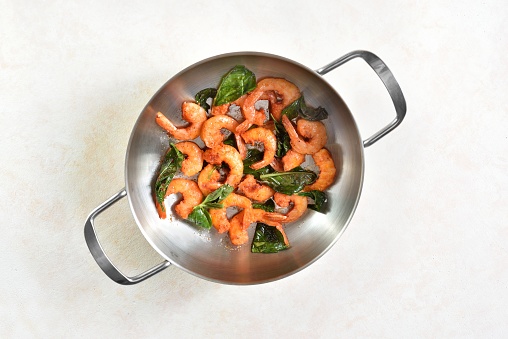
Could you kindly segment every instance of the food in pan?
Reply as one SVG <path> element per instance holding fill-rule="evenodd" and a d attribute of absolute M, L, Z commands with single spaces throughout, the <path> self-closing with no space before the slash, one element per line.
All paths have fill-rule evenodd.
<path fill-rule="evenodd" d="M 289 242 L 283 225 L 298 220 L 310 209 L 326 213 L 326 189 L 334 183 L 336 176 L 336 168 L 330 153 L 325 147 L 327 140 L 326 128 L 322 121 L 329 116 L 323 107 L 314 108 L 306 105 L 304 97 L 296 85 L 283 78 L 267 78 L 257 81 L 255 75 L 243 65 L 237 65 L 223 76 L 217 88 L 206 88 L 196 94 L 194 103 L 190 101 L 182 103 L 182 119 L 189 123 L 178 128 L 163 113 L 158 112 L 155 119 L 158 125 L 166 131 L 172 141 L 161 162 L 154 187 L 155 204 L 160 218 L 166 218 L 165 197 L 171 194 L 180 193 L 183 199 L 173 207 L 178 216 L 204 228 L 213 228 L 220 233 L 228 233 L 231 243 L 238 246 L 246 244 L 249 240 L 248 228 L 257 223 L 251 243 L 251 251 L 258 253 L 272 253 L 289 248 Z M 196 141 L 201 138 L 203 149 Z M 240 118 L 235 113 L 241 112 Z M 311 170 L 312 165 L 318 169 Z"/>

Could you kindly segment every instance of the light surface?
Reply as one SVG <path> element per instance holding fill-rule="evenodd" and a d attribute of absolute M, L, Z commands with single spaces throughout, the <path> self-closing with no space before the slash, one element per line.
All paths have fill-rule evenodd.
<path fill-rule="evenodd" d="M 508 8 L 503 1 L 429 1 L 411 5 L 405 2 L 292 1 L 267 3 L 214 1 L 46 2 L 0 1 L 0 123 L 3 132 L 0 147 L 0 191 L 3 234 L 0 240 L 2 277 L 0 305 L 0 337 L 253 337 L 507 337 L 508 331 L 507 245 L 508 241 L 508 101 L 507 26 Z M 408 105 L 407 117 L 397 129 L 365 151 L 365 175 L 360 203 L 345 233 L 325 255 L 304 270 L 281 280 L 254 286 L 235 286 L 213 283 L 173 267 L 140 284 L 126 287 L 111 282 L 98 267 L 84 243 L 83 224 L 90 211 L 124 186 L 124 161 L 130 133 L 145 104 L 166 81 L 192 63 L 218 54 L 252 50 L 284 56 L 315 70 L 356 48 L 372 51 L 387 63 L 400 84 Z M 383 86 L 369 68 L 359 59 L 324 76 L 348 105 L 364 139 L 394 119 L 394 110 Z M 100 243 L 119 268 L 130 274 L 136 274 L 162 261 L 137 228 L 126 200 L 96 218 Z M 203 242 L 208 241 L 206 234 L 198 233 Z"/>

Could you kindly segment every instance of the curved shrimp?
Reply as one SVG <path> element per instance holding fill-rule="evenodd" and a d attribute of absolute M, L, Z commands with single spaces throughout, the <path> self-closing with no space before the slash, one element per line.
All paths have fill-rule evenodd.
<path fill-rule="evenodd" d="M 244 177 L 243 181 L 239 184 L 238 188 L 242 191 L 245 196 L 250 199 L 257 202 L 263 202 L 267 200 L 272 197 L 276 193 L 273 189 L 268 186 L 260 184 L 257 182 L 253 175 L 248 174 Z"/>
<path fill-rule="evenodd" d="M 243 103 L 242 107 L 242 111 L 246 120 L 237 127 L 237 132 L 244 132 L 254 124 L 261 126 L 263 125 L 266 118 L 264 112 L 255 111 L 255 103 L 260 100 L 267 98 L 270 102 L 270 113 L 278 120 L 280 120 L 280 116 L 283 109 L 301 96 L 300 92 L 297 86 L 287 80 L 280 78 L 266 78 L 259 81 L 255 90 L 249 94 Z"/>
<path fill-rule="evenodd" d="M 209 149 L 204 152 L 203 155 L 204 160 L 211 164 L 220 165 L 223 161 L 228 165 L 230 170 L 225 182 L 234 187 L 238 186 L 242 178 L 243 174 L 243 162 L 240 154 L 234 147 L 227 145 L 222 144 L 212 149 Z"/>
<path fill-rule="evenodd" d="M 286 153 L 286 155 L 282 157 L 283 171 L 289 171 L 294 168 L 300 166 L 305 160 L 305 155 L 297 152 L 295 150 L 291 149 Z"/>
<path fill-rule="evenodd" d="M 195 143 L 190 141 L 184 141 L 176 144 L 175 143 L 175 147 L 186 156 L 181 166 L 181 170 L 185 176 L 192 176 L 198 173 L 202 170 L 203 162 L 203 152 L 199 146 Z"/>
<path fill-rule="evenodd" d="M 283 207 L 289 207 L 292 203 L 292 207 L 286 215 L 286 219 L 285 222 L 291 222 L 296 220 L 300 218 L 305 212 L 307 208 L 307 197 L 303 196 L 295 195 L 290 195 L 292 196 L 286 195 L 278 192 L 274 194 L 274 200 L 278 206 Z"/>
<path fill-rule="evenodd" d="M 218 115 L 226 115 L 229 111 L 231 105 L 234 104 L 238 106 L 242 106 L 244 101 L 247 96 L 247 94 L 245 94 L 234 101 L 230 103 L 223 104 L 218 106 L 212 106 L 211 113 L 211 115 L 215 116 Z"/>
<path fill-rule="evenodd" d="M 242 133 L 242 137 L 246 143 L 253 144 L 256 142 L 261 142 L 264 146 L 264 154 L 262 160 L 251 165 L 250 167 L 255 170 L 262 168 L 270 164 L 274 159 L 277 146 L 276 138 L 273 132 L 268 129 L 261 127 L 257 127 L 259 128 L 254 128 Z"/>
<path fill-rule="evenodd" d="M 169 185 L 166 191 L 165 196 L 176 193 L 181 193 L 183 197 L 182 201 L 177 204 L 174 208 L 176 213 L 182 218 L 186 219 L 192 211 L 194 207 L 200 204 L 203 200 L 203 195 L 197 184 L 193 181 L 188 179 L 182 179 L 178 178 L 172 180 Z M 162 206 L 156 203 L 157 210 L 161 219 L 166 219 L 166 212 L 162 210 Z"/>
<path fill-rule="evenodd" d="M 228 232 L 228 234 L 232 244 L 239 246 L 245 244 L 248 240 L 248 234 L 247 230 L 243 228 L 243 221 L 245 212 L 241 211 L 233 217 L 230 221 L 230 226 Z"/>
<path fill-rule="evenodd" d="M 220 173 L 217 169 L 215 165 L 209 164 L 203 168 L 203 169 L 200 173 L 197 180 L 198 186 L 202 192 L 205 196 L 209 194 L 219 188 L 223 184 L 219 181 L 221 177 Z"/>
<path fill-rule="evenodd" d="M 319 174 L 317 180 L 312 184 L 305 187 L 303 191 L 307 191 L 316 190 L 323 191 L 329 187 L 334 181 L 336 173 L 336 168 L 332 157 L 328 150 L 323 148 L 311 156 L 319 169 Z"/>
<path fill-rule="evenodd" d="M 210 209 L 209 211 L 212 221 L 212 225 L 216 228 L 219 233 L 223 233 L 229 230 L 230 226 L 230 222 L 227 217 L 227 208 L 234 206 L 242 208 L 246 211 L 252 208 L 252 202 L 247 197 L 234 193 L 230 193 L 222 202 L 224 208 L 216 209 Z"/>
<path fill-rule="evenodd" d="M 253 222 L 261 222 L 266 224 L 270 226 L 276 227 L 282 234 L 286 245 L 290 245 L 288 239 L 282 225 L 282 222 L 286 222 L 287 216 L 279 213 L 271 212 L 267 212 L 261 209 L 252 208 L 245 211 L 243 226 L 246 230 Z"/>
<path fill-rule="evenodd" d="M 195 103 L 191 102 L 184 102 L 182 105 L 182 118 L 191 124 L 185 127 L 177 127 L 160 112 L 157 113 L 156 118 L 156 123 L 176 139 L 181 140 L 191 140 L 197 138 L 200 134 L 201 128 L 203 124 L 207 119 L 206 112 L 202 107 Z"/>
<path fill-rule="evenodd" d="M 227 115 L 218 115 L 212 117 L 205 121 L 202 127 L 201 132 L 201 138 L 207 147 L 213 148 L 223 143 L 225 136 L 221 131 L 222 129 L 226 129 L 234 133 L 237 146 L 240 153 L 242 159 L 245 159 L 247 152 L 244 142 L 240 135 L 235 132 L 238 125 L 237 121 L 231 117 Z"/>
<path fill-rule="evenodd" d="M 292 148 L 297 152 L 303 154 L 314 154 L 326 145 L 327 139 L 326 126 L 319 121 L 311 121 L 303 119 L 299 119 L 297 122 L 296 130 L 287 116 L 283 114 L 282 118 L 282 122 L 289 135 Z"/>

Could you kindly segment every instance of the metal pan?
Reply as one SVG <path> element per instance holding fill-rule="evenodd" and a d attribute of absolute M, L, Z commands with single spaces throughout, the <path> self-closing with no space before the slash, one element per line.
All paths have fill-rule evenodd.
<path fill-rule="evenodd" d="M 401 123 L 406 113 L 406 103 L 399 86 L 389 69 L 378 57 L 368 51 L 354 51 L 315 71 L 289 59 L 269 54 L 250 52 L 235 53 L 216 56 L 197 63 L 183 70 L 168 81 L 151 99 L 141 113 L 133 129 L 126 153 L 125 168 L 125 187 L 91 212 L 85 223 L 85 238 L 92 255 L 104 272 L 114 281 L 121 284 L 134 284 L 153 276 L 172 264 L 192 274 L 212 281 L 229 284 L 256 284 L 277 280 L 295 273 L 313 263 L 333 246 L 345 229 L 353 215 L 361 193 L 364 171 L 364 147 L 368 147 L 387 134 Z M 292 248 L 275 254 L 252 254 L 248 245 L 237 248 L 228 243 L 227 235 L 219 234 L 213 230 L 201 230 L 176 216 L 165 220 L 159 219 L 152 197 L 152 184 L 160 159 L 167 147 L 167 137 L 156 124 L 154 119 L 157 112 L 161 111 L 174 121 L 179 121 L 181 103 L 186 100 L 193 100 L 195 93 L 204 88 L 217 86 L 223 74 L 238 64 L 244 65 L 255 73 L 258 79 L 265 77 L 282 77 L 296 84 L 303 93 L 308 105 L 325 107 L 330 115 L 325 121 L 328 137 L 327 149 L 331 152 L 338 170 L 337 181 L 327 190 L 330 210 L 326 215 L 309 210 L 298 222 L 286 224 L 285 229 Z M 339 95 L 322 76 L 337 67 L 356 57 L 362 58 L 378 75 L 387 89 L 395 105 L 396 118 L 372 137 L 362 140 L 353 116 Z M 99 243 L 94 228 L 94 218 L 117 201 L 127 195 L 133 216 L 146 239 L 165 260 L 155 267 L 135 277 L 129 277 L 120 272 L 109 259 Z M 166 201 L 166 206 L 171 206 L 175 198 L 168 197 Z"/>

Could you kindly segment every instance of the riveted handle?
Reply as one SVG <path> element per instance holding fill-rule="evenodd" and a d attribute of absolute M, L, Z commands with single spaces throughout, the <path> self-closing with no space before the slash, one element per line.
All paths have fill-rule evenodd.
<path fill-rule="evenodd" d="M 131 277 L 125 275 L 113 264 L 104 251 L 98 240 L 94 225 L 94 218 L 112 205 L 127 195 L 125 188 L 124 188 L 97 207 L 92 211 L 85 222 L 84 233 L 87 245 L 92 255 L 99 266 L 109 278 L 118 283 L 124 285 L 129 285 L 136 284 L 160 272 L 172 264 L 168 261 L 164 261 L 152 268 L 138 275 Z"/>
<path fill-rule="evenodd" d="M 392 73 L 384 62 L 374 54 L 367 51 L 358 50 L 349 53 L 321 68 L 315 71 L 319 74 L 323 75 L 345 63 L 357 57 L 362 58 L 377 74 L 387 89 L 395 107 L 396 112 L 396 116 L 394 120 L 382 129 L 367 139 L 363 141 L 364 148 L 370 146 L 390 132 L 400 124 L 404 118 L 406 113 L 406 102 L 400 87 Z"/>

